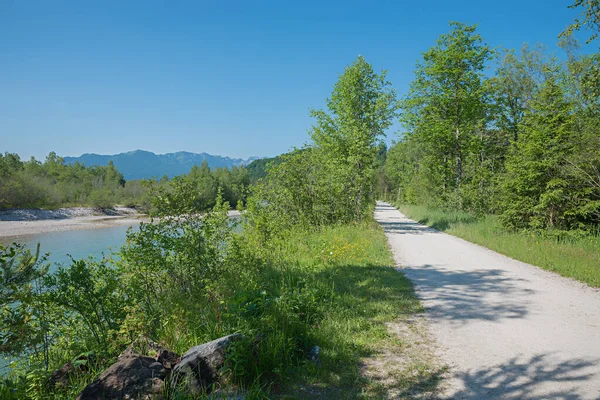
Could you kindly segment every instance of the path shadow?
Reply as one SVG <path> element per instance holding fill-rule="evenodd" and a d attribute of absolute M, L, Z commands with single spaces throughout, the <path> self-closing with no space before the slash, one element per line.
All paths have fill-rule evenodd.
<path fill-rule="evenodd" d="M 488 399 L 559 400 L 568 400 L 600 398 L 600 389 L 594 389 L 590 382 L 594 375 L 593 370 L 598 367 L 599 359 L 575 359 L 560 361 L 553 360 L 552 354 L 539 354 L 528 359 L 514 358 L 504 363 L 491 368 L 455 374 L 455 377 L 464 384 L 464 388 L 453 394 L 452 399 Z M 549 383 L 554 383 L 550 387 Z"/>
<path fill-rule="evenodd" d="M 427 311 L 429 319 L 446 320 L 461 322 L 476 320 L 495 321 L 507 318 L 522 318 L 528 314 L 529 296 L 535 294 L 534 290 L 520 287 L 514 283 L 525 280 L 508 275 L 505 271 L 497 269 L 485 269 L 474 271 L 456 271 L 447 269 L 442 265 L 426 265 L 398 269 L 403 273 L 415 284 L 418 296 L 427 303 Z"/>
<path fill-rule="evenodd" d="M 413 234 L 436 233 L 442 233 L 437 230 L 433 228 L 414 222 L 410 221 L 404 222 L 389 222 L 377 221 L 384 229 L 385 233 L 404 234 Z"/>
<path fill-rule="evenodd" d="M 431 227 L 425 226 L 423 221 L 418 222 L 406 219 L 395 221 L 377 221 L 384 229 L 387 233 L 404 234 L 412 234 L 435 233 L 440 233 L 439 231 Z M 396 211 L 398 210 L 394 207 L 387 204 L 377 203 L 375 212 Z"/>
<path fill-rule="evenodd" d="M 436 233 L 447 230 L 453 223 L 470 224 L 477 222 L 477 217 L 466 215 L 459 216 L 461 217 L 450 215 L 437 215 L 434 221 L 432 221 L 427 217 L 421 219 L 417 222 L 404 219 L 404 222 L 379 222 L 389 232 L 405 234 L 406 233 L 424 233 L 422 232 Z M 390 205 L 377 202 L 375 212 L 397 211 L 397 209 Z"/>

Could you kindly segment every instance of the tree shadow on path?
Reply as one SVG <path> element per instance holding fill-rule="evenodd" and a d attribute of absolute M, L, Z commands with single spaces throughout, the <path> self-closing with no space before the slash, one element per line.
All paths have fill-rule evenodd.
<path fill-rule="evenodd" d="M 507 318 L 522 318 L 528 314 L 529 296 L 535 294 L 534 290 L 520 287 L 514 283 L 522 279 L 511 276 L 507 276 L 506 272 L 498 269 L 488 269 L 473 271 L 456 271 L 448 269 L 441 265 L 425 265 L 400 269 L 415 285 L 419 296 L 426 303 L 428 317 L 432 319 L 462 322 L 473 320 L 496 321 Z"/>
<path fill-rule="evenodd" d="M 505 363 L 486 369 L 458 373 L 454 376 L 464 384 L 463 388 L 452 394 L 451 399 L 497 399 L 552 400 L 600 399 L 600 389 L 594 389 L 590 381 L 594 374 L 588 370 L 597 366 L 600 360 L 586 359 L 576 359 L 561 361 L 555 361 L 551 354 L 540 354 L 527 359 L 513 358 Z"/>

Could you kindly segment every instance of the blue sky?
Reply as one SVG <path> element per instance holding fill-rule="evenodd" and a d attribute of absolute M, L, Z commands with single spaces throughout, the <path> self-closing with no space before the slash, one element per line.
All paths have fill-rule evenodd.
<path fill-rule="evenodd" d="M 322 107 L 343 67 L 362 54 L 377 70 L 388 69 L 388 77 L 401 95 L 407 92 L 416 61 L 434 43 L 438 35 L 447 31 L 450 20 L 479 24 L 479 32 L 491 46 L 519 47 L 524 43 L 541 42 L 554 49 L 558 34 L 578 13 L 567 8 L 571 0 L 439 1 L 232 1 L 66 1 L 0 0 L 0 151 L 18 152 L 24 160 L 32 156 L 43 160 L 48 152 L 74 156 L 89 152 L 110 154 L 139 149 L 162 153 L 178 151 L 203 152 L 238 157 L 277 155 L 307 141 L 311 122 L 307 110 Z"/>

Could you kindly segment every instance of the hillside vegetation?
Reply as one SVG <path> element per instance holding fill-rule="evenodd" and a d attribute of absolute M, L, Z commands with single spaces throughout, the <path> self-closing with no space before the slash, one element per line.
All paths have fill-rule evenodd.
<path fill-rule="evenodd" d="M 145 189 L 139 181 L 126 182 L 122 174 L 116 169 L 112 163 L 105 167 L 87 167 L 81 164 L 66 165 L 63 159 L 51 152 L 43 163 L 33 159 L 23 162 L 17 154 L 6 153 L 0 156 L 0 208 L 52 208 L 68 206 L 87 205 L 99 207 L 108 207 L 116 204 L 137 205 L 144 205 L 148 203 L 148 199 L 144 197 Z"/>
<path fill-rule="evenodd" d="M 0 209 L 17 208 L 51 208 L 81 206 L 89 206 L 107 208 L 117 205 L 136 206 L 146 211 L 154 210 L 157 201 L 164 203 L 178 195 L 173 189 L 180 186 L 169 184 L 169 179 L 165 176 L 158 180 L 136 180 L 126 181 L 123 175 L 111 161 L 107 166 L 86 166 L 77 162 L 73 164 L 67 164 L 64 159 L 51 152 L 43 163 L 36 160 L 21 161 L 17 154 L 6 153 L 0 156 Z M 235 206 L 238 202 L 245 203 L 250 183 L 250 177 L 246 167 L 239 166 L 210 169 L 206 160 L 199 165 L 193 165 L 188 174 L 177 176 L 173 180 L 196 191 L 189 192 L 187 200 L 190 212 L 205 212 L 215 205 L 218 190 L 221 189 L 224 200 Z"/>

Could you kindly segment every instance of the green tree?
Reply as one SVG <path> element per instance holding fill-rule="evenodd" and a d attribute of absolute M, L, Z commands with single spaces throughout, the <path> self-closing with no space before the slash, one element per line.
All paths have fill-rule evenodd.
<path fill-rule="evenodd" d="M 2 323 L 0 330 L 0 354 L 17 355 L 25 351 L 35 352 L 42 351 L 47 358 L 46 351 L 48 347 L 47 326 L 43 313 L 43 307 L 39 307 L 39 297 L 41 285 L 41 279 L 46 275 L 49 266 L 45 261 L 45 256 L 41 256 L 38 244 L 35 254 L 21 245 L 14 245 L 7 248 L 0 245 L 0 314 Z"/>
<path fill-rule="evenodd" d="M 440 36 L 436 45 L 423 54 L 423 60 L 417 64 L 416 77 L 411 86 L 410 92 L 403 102 L 402 121 L 407 129 L 407 140 L 417 140 L 425 150 L 422 162 L 429 173 L 428 180 L 434 185 L 439 187 L 435 195 L 450 199 L 456 195 L 457 207 L 462 208 L 461 186 L 465 177 L 465 164 L 477 159 L 480 153 L 481 137 L 485 132 L 490 101 L 484 79 L 484 66 L 493 54 L 476 30 L 476 26 L 465 25 L 457 22 L 450 22 L 451 31 Z"/>
<path fill-rule="evenodd" d="M 588 44 L 598 37 L 598 32 L 600 32 L 600 0 L 574 0 L 574 2 L 568 7 L 574 9 L 579 8 L 583 9 L 581 16 L 575 19 L 575 21 L 564 30 L 558 37 L 562 37 L 570 35 L 575 31 L 585 28 L 592 30 L 594 32 L 588 40 Z"/>
<path fill-rule="evenodd" d="M 494 104 L 493 110 L 495 123 L 501 134 L 506 136 L 506 143 L 518 140 L 519 130 L 520 125 L 533 97 L 545 80 L 545 76 L 548 70 L 548 66 L 556 62 L 546 55 L 544 46 L 538 45 L 533 48 L 525 44 L 518 55 L 512 49 L 499 52 L 497 62 L 498 66 L 493 77 L 489 80 Z"/>
<path fill-rule="evenodd" d="M 374 174 L 378 151 L 379 139 L 385 135 L 385 130 L 390 127 L 398 107 L 395 93 L 386 77 L 386 70 L 377 75 L 369 63 L 360 55 L 357 60 L 346 68 L 335 85 L 330 99 L 326 100 L 327 110 L 312 110 L 310 115 L 316 119 L 311 135 L 315 145 L 323 154 L 322 163 L 328 163 L 328 169 L 333 175 L 329 178 L 339 182 L 336 201 L 333 205 L 339 204 L 350 211 L 347 218 L 359 220 L 365 217 L 373 199 Z"/>
<path fill-rule="evenodd" d="M 564 173 L 564 161 L 573 148 L 573 106 L 566 98 L 556 76 L 543 84 L 542 88 L 532 101 L 531 110 L 526 113 L 522 126 L 522 136 L 516 144 L 514 151 L 507 160 L 506 167 L 507 171 L 503 184 L 503 208 L 502 219 L 509 227 L 520 228 L 545 229 L 549 228 L 564 229 L 572 227 L 575 208 L 579 200 L 578 195 Z"/>

